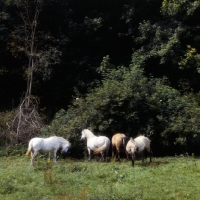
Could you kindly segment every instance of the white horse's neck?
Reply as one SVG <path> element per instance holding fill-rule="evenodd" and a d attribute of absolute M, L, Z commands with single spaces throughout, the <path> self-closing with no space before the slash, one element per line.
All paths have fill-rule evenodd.
<path fill-rule="evenodd" d="M 93 137 L 95 137 L 95 136 L 90 130 L 86 130 L 85 134 L 87 139 L 89 139 Z"/>
<path fill-rule="evenodd" d="M 57 140 L 60 142 L 64 142 L 65 140 L 61 137 L 57 137 Z"/>
<path fill-rule="evenodd" d="M 62 145 L 68 143 L 68 141 L 61 137 L 57 137 L 58 142 L 59 140 L 60 145 Z"/>

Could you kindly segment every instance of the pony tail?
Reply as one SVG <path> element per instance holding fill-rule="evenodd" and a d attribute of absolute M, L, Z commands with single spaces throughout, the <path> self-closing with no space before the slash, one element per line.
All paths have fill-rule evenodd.
<path fill-rule="evenodd" d="M 93 151 L 93 154 L 97 154 L 106 149 L 106 145 L 104 143 L 104 145 L 98 148 Z"/>
<path fill-rule="evenodd" d="M 32 139 L 29 143 L 28 149 L 25 155 L 28 156 L 31 154 L 32 146 Z"/>
<path fill-rule="evenodd" d="M 125 148 L 128 141 L 128 138 L 126 136 L 122 138 L 122 143 L 124 148 Z"/>

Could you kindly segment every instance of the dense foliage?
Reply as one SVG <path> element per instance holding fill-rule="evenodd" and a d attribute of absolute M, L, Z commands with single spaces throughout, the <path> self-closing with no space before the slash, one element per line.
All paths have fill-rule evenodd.
<path fill-rule="evenodd" d="M 45 114 L 47 126 L 42 130 L 42 135 L 58 134 L 69 138 L 75 146 L 79 145 L 80 131 L 85 128 L 90 128 L 96 133 L 107 134 L 110 138 L 113 133 L 118 131 L 123 132 L 130 136 L 135 136 L 139 134 L 145 134 L 151 138 L 154 152 L 161 148 L 160 153 L 169 154 L 191 152 L 200 153 L 198 149 L 200 135 L 199 130 L 200 125 L 198 120 L 200 113 L 199 105 L 200 57 L 199 51 L 200 47 L 200 24 L 199 19 L 200 3 L 196 0 L 157 0 L 115 1 L 111 0 L 107 1 L 98 0 L 76 1 L 41 0 L 37 1 L 16 0 L 6 1 L 0 0 L 0 46 L 0 74 L 1 78 L 0 91 L 1 101 L 0 108 L 3 114 L 18 107 L 24 97 L 35 96 L 39 101 L 39 113 Z M 11 121 L 1 120 L 1 131 L 5 131 L 6 127 L 11 126 Z"/>
<path fill-rule="evenodd" d="M 199 123 L 195 120 L 199 112 L 198 105 L 191 95 L 182 95 L 176 90 L 168 86 L 162 79 L 146 78 L 143 74 L 141 67 L 144 63 L 144 57 L 135 53 L 133 56 L 133 62 L 129 68 L 120 67 L 116 69 L 109 69 L 103 73 L 103 78 L 102 83 L 86 94 L 85 98 L 76 98 L 73 103 L 66 112 L 62 110 L 58 112 L 51 124 L 43 130 L 46 133 L 58 133 L 61 135 L 66 135 L 70 138 L 80 140 L 80 130 L 87 127 L 97 132 L 102 132 L 110 137 L 116 132 L 124 132 L 129 136 L 136 136 L 139 134 L 144 134 L 150 137 L 152 140 L 155 151 L 161 148 L 168 147 L 167 150 L 174 152 L 174 144 L 177 143 L 186 146 L 189 138 L 189 142 L 196 137 L 199 132 Z M 179 153 L 182 151 L 188 151 L 188 148 L 175 149 Z"/>

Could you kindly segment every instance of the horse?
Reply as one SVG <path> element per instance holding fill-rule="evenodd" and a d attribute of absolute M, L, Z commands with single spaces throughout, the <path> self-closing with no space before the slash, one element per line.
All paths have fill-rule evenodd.
<path fill-rule="evenodd" d="M 127 144 L 126 147 L 126 151 L 127 151 L 130 156 L 131 154 L 132 160 L 132 166 L 134 166 L 134 162 L 135 154 L 142 154 L 142 163 L 144 163 L 144 155 L 145 151 L 147 151 L 149 155 L 150 159 L 150 163 L 151 161 L 151 154 L 150 141 L 151 143 L 150 139 L 144 136 L 139 136 L 134 139 L 132 138 L 131 137 Z"/>
<path fill-rule="evenodd" d="M 31 153 L 31 161 L 30 165 L 33 166 L 34 164 L 34 159 L 38 153 L 38 152 L 42 151 L 43 152 L 49 152 L 52 150 L 54 151 L 54 155 L 53 160 L 55 164 L 56 162 L 56 154 L 59 148 L 62 148 L 62 153 L 67 153 L 67 152 L 71 145 L 67 140 L 61 137 L 53 136 L 52 137 L 46 138 L 42 138 L 36 137 L 31 139 L 28 146 L 28 150 L 27 150 L 26 154 L 28 157 Z"/>
<path fill-rule="evenodd" d="M 101 153 L 101 158 L 103 162 L 105 160 L 104 157 L 106 157 L 106 162 L 107 161 L 108 149 L 109 151 L 110 143 L 110 139 L 108 137 L 104 136 L 96 136 L 88 129 L 84 129 L 81 133 L 81 140 L 82 140 L 86 139 L 87 141 L 88 159 L 89 162 L 91 159 L 91 152 L 93 152 L 93 154 L 97 154 Z"/>
<path fill-rule="evenodd" d="M 115 133 L 112 137 L 112 156 L 113 158 L 116 150 L 116 156 L 117 160 L 120 160 L 120 152 L 125 152 L 127 157 L 127 161 L 129 159 L 128 154 L 126 150 L 127 139 L 128 139 L 125 134 L 121 133 Z"/>

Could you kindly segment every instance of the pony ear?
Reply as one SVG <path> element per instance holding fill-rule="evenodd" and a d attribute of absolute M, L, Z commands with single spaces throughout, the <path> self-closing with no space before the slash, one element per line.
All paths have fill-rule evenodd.
<path fill-rule="evenodd" d="M 130 138 L 131 142 L 135 144 L 135 142 L 133 138 L 132 137 Z"/>

